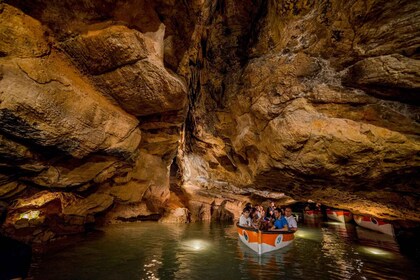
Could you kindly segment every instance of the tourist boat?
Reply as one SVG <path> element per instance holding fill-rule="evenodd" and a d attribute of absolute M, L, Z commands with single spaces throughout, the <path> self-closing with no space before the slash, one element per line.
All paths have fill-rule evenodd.
<path fill-rule="evenodd" d="M 321 210 L 304 210 L 304 220 L 310 219 L 314 220 L 312 219 L 322 219 L 323 216 Z"/>
<path fill-rule="evenodd" d="M 352 220 L 352 214 L 350 211 L 344 210 L 331 209 L 327 209 L 327 217 L 333 220 L 339 221 L 344 223 L 349 222 Z"/>
<path fill-rule="evenodd" d="M 254 251 L 260 255 L 269 252 L 277 250 L 285 247 L 292 243 L 294 239 L 294 232 L 267 231 L 261 231 L 257 229 L 250 228 L 241 226 L 237 223 L 237 230 L 240 240 L 246 245 Z"/>
<path fill-rule="evenodd" d="M 375 218 L 370 216 L 354 215 L 354 219 L 357 224 L 362 227 L 376 231 L 381 232 L 388 235 L 395 236 L 393 226 L 389 223 L 383 221 L 383 220 Z"/>
<path fill-rule="evenodd" d="M 361 227 L 356 227 L 356 231 L 358 239 L 361 245 L 363 245 L 369 247 L 376 247 L 399 253 L 400 249 L 398 244 L 394 237 L 389 235 L 374 231 Z"/>

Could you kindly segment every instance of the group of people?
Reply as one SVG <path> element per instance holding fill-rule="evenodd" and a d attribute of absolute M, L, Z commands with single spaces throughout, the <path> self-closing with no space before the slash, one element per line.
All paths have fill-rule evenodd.
<path fill-rule="evenodd" d="M 297 231 L 297 223 L 292 213 L 291 207 L 279 208 L 281 207 L 276 207 L 274 202 L 270 202 L 270 205 L 265 212 L 264 209 L 260 204 L 254 207 L 248 203 L 243 210 L 239 220 L 239 226 L 249 227 L 265 231 L 267 230 L 286 231 Z"/>

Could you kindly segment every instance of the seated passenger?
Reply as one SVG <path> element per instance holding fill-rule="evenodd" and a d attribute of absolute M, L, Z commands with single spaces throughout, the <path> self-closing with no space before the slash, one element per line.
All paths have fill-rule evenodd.
<path fill-rule="evenodd" d="M 268 207 L 266 212 L 267 218 L 270 218 L 274 217 L 274 209 L 276 209 L 275 205 L 273 201 L 271 201 L 270 204 L 270 206 Z"/>
<path fill-rule="evenodd" d="M 261 219 L 259 219 L 257 215 L 254 215 L 253 219 L 252 217 L 252 227 L 256 228 L 254 229 L 259 229 L 261 225 Z"/>
<path fill-rule="evenodd" d="M 282 218 L 281 213 L 279 209 L 275 209 L 274 212 L 275 219 L 274 224 L 270 229 L 270 230 L 287 231 L 289 230 L 287 221 L 283 216 Z"/>
<path fill-rule="evenodd" d="M 287 220 L 288 226 L 290 230 L 295 231 L 297 230 L 297 224 L 296 220 L 292 214 L 292 210 L 291 207 L 286 207 L 285 210 L 285 219 Z"/>
<path fill-rule="evenodd" d="M 241 217 L 240 215 L 239 224 L 240 226 L 249 227 L 253 226 L 252 225 L 252 222 L 250 216 L 250 212 L 249 208 L 244 208 Z"/>
<path fill-rule="evenodd" d="M 256 207 L 255 205 L 256 210 L 255 213 L 258 217 L 258 219 L 261 219 L 262 217 L 262 212 L 261 214 L 262 206 L 261 208 L 258 204 Z"/>

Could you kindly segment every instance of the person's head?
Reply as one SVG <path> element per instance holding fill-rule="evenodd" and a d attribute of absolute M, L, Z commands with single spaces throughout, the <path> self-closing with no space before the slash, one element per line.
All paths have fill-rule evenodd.
<path fill-rule="evenodd" d="M 249 217 L 250 213 L 250 209 L 246 207 L 243 209 L 242 215 L 243 214 L 247 219 Z"/>
<path fill-rule="evenodd" d="M 275 205 L 274 201 L 271 201 L 270 204 L 271 207 L 275 207 Z"/>
<path fill-rule="evenodd" d="M 275 209 L 274 211 L 274 215 L 276 219 L 280 218 L 281 217 L 281 213 L 279 209 Z"/>
<path fill-rule="evenodd" d="M 286 207 L 285 210 L 285 215 L 286 217 L 290 217 L 292 215 L 292 211 L 291 207 Z"/>

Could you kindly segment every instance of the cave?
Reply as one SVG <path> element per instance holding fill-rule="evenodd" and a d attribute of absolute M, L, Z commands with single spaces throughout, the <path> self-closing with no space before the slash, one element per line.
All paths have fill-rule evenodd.
<path fill-rule="evenodd" d="M 2 236 L 33 246 L 41 246 L 88 233 L 93 229 L 137 222 L 153 221 L 167 225 L 204 224 L 233 224 L 239 219 L 246 203 L 267 207 L 270 200 L 281 206 L 293 205 L 293 211 L 301 213 L 307 205 L 321 204 L 323 210 L 335 208 L 391 224 L 402 243 L 401 250 L 418 257 L 419 246 L 409 249 L 411 243 L 404 237 L 417 238 L 420 226 L 420 100 L 418 94 L 420 87 L 420 21 L 418 1 L 306 0 L 289 1 L 285 0 L 194 0 L 178 1 L 156 0 L 76 0 L 64 1 L 42 0 L 6 0 L 0 2 L 0 203 L 4 217 L 0 230 Z M 193 248 L 203 248 L 209 244 L 193 244 Z"/>

